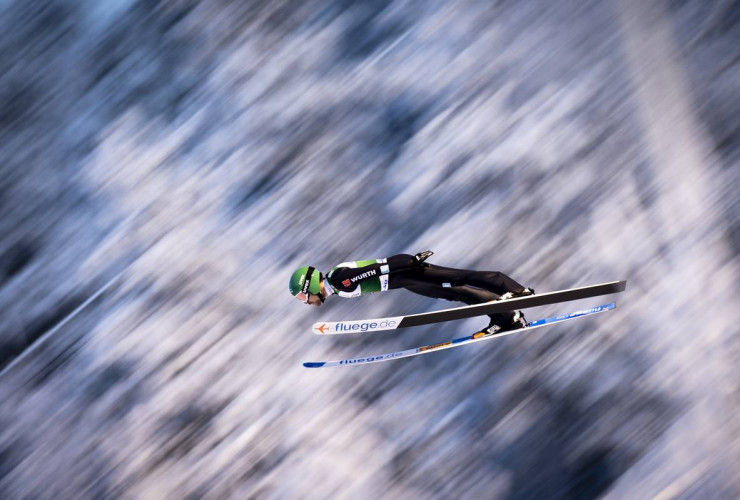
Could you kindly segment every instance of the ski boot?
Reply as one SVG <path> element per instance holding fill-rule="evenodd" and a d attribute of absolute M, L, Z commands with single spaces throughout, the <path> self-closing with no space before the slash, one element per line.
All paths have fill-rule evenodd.
<path fill-rule="evenodd" d="M 481 331 L 489 335 L 493 335 L 508 331 L 516 330 L 527 327 L 528 323 L 525 318 L 523 313 L 520 311 L 515 311 L 508 324 L 501 325 L 502 322 L 500 318 L 491 318 L 491 321 L 487 327 Z"/>
<path fill-rule="evenodd" d="M 535 293 L 534 289 L 528 287 L 519 292 L 507 292 L 500 296 L 498 300 L 506 300 L 514 298 L 525 297 L 525 296 L 534 295 Z"/>
<path fill-rule="evenodd" d="M 517 310 L 514 314 L 511 325 L 511 330 L 528 327 L 529 323 L 526 320 L 524 315 L 521 311 Z"/>

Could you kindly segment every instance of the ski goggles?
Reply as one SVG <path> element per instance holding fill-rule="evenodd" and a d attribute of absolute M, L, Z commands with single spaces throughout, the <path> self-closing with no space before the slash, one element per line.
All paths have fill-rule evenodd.
<path fill-rule="evenodd" d="M 308 291 L 310 286 L 310 282 L 312 275 L 315 270 L 316 269 L 312 267 L 308 267 L 303 287 L 301 291 L 295 295 L 296 297 L 304 303 L 308 303 L 309 298 L 311 294 Z"/>

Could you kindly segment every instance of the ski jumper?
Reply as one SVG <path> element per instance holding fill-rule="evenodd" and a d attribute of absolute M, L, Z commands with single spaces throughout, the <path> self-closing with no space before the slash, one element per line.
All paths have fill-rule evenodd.
<path fill-rule="evenodd" d="M 525 287 L 503 273 L 494 271 L 477 271 L 443 267 L 428 263 L 416 264 L 412 255 L 400 254 L 385 259 L 367 260 L 341 263 L 330 270 L 324 281 L 325 288 L 331 293 L 344 297 L 355 297 L 369 293 L 402 288 L 416 294 L 437 299 L 462 302 L 469 305 L 493 301 L 506 292 L 521 293 Z M 490 315 L 493 322 L 501 325 L 510 324 L 514 311 Z"/>

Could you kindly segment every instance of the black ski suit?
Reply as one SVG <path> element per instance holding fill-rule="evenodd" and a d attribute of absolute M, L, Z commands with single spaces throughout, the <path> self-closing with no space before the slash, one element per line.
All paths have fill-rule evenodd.
<path fill-rule="evenodd" d="M 506 292 L 520 293 L 526 288 L 503 273 L 495 271 L 478 271 L 452 268 L 439 266 L 425 262 L 416 265 L 413 255 L 399 254 L 366 266 L 351 267 L 339 266 L 333 269 L 327 277 L 332 288 L 346 296 L 365 280 L 377 280 L 380 274 L 387 275 L 386 289 L 405 289 L 416 294 L 437 299 L 462 302 L 469 305 L 493 301 L 497 299 Z M 505 328 L 512 323 L 514 311 L 489 315 L 493 323 Z"/>

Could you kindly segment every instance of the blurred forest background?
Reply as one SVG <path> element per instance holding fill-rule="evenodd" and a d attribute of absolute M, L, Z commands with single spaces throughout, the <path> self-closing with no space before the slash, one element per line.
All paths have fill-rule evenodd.
<path fill-rule="evenodd" d="M 447 1 L 3 0 L 0 4 L 0 496 L 4 498 L 739 498 L 740 494 L 740 344 L 738 340 L 738 255 L 740 247 L 740 3 L 736 0 L 457 0 Z M 356 367 L 306 371 L 300 362 L 382 353 L 464 336 L 487 324 L 487 318 L 349 338 L 315 337 L 311 322 L 412 313 L 450 306 L 401 291 L 350 300 L 334 299 L 318 310 L 300 305 L 286 290 L 292 269 L 309 264 L 325 270 L 339 262 L 429 250 L 436 265 L 503 271 L 540 292 L 627 278 L 616 311 L 590 319 L 406 360 Z M 527 311 L 529 320 L 600 303 L 597 299 Z M 95 297 L 78 315 L 43 336 L 90 297 Z"/>

